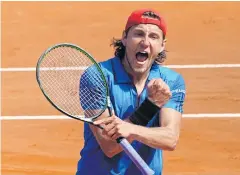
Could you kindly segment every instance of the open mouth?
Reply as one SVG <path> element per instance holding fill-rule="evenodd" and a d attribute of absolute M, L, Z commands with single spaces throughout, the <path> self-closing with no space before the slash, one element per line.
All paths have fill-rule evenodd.
<path fill-rule="evenodd" d="M 138 52 L 137 51 L 136 56 L 137 61 L 142 62 L 143 62 L 147 60 L 149 55 L 148 54 L 147 52 Z"/>

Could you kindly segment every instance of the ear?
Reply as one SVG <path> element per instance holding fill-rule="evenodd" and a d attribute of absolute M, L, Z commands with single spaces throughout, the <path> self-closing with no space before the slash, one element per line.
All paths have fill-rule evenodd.
<path fill-rule="evenodd" d="M 166 46 L 167 39 L 164 39 L 161 46 L 160 52 L 162 52 L 165 48 L 165 44 Z"/>
<path fill-rule="evenodd" d="M 121 40 L 123 45 L 126 46 L 126 40 L 127 36 L 125 31 L 123 31 L 122 35 L 122 39 Z"/>

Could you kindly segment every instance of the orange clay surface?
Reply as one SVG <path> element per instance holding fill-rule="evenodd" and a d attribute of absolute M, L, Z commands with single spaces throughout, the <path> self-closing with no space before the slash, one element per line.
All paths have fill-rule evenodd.
<path fill-rule="evenodd" d="M 1 58 L 2 68 L 15 67 L 35 67 L 37 61 L 43 50 L 52 45 L 61 42 L 70 42 L 81 46 L 88 51 L 99 61 L 112 57 L 113 49 L 109 47 L 112 37 L 120 37 L 128 15 L 135 9 L 146 7 L 152 7 L 159 11 L 166 19 L 168 26 L 167 42 L 168 58 L 165 64 L 229 64 L 239 63 L 240 51 L 239 47 L 240 37 L 240 2 L 124 2 L 2 2 L 1 13 L 2 39 Z M 79 152 L 83 146 L 83 124 L 74 120 L 3 120 L 1 132 L 2 145 L 2 175 L 71 175 L 75 173 L 77 162 L 80 157 Z M 164 152 L 164 175 L 240 175 L 240 118 L 228 118 L 183 118 L 180 139 L 175 152 Z M 186 114 L 193 113 L 240 113 L 240 68 L 228 68 L 210 69 L 175 69 L 184 76 L 187 87 L 187 96 L 184 109 Z M 2 116 L 10 116 L 35 115 L 56 115 L 60 114 L 50 105 L 39 90 L 35 77 L 35 72 L 2 72 L 1 93 Z"/>

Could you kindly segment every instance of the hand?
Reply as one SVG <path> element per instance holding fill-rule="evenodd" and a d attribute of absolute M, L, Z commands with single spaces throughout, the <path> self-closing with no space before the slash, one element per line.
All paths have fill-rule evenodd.
<path fill-rule="evenodd" d="M 148 99 L 154 103 L 159 107 L 161 107 L 170 99 L 171 95 L 172 95 L 169 87 L 162 79 L 158 78 L 159 79 L 153 79 L 149 82 L 147 86 L 148 92 Z"/>
<path fill-rule="evenodd" d="M 106 118 L 95 121 L 94 120 L 94 125 L 101 125 L 103 128 L 103 134 L 107 136 L 113 140 L 115 140 L 120 137 L 129 138 L 133 133 L 134 132 L 133 125 L 129 123 L 122 120 L 116 116 L 115 115 L 111 115 L 113 116 Z"/>

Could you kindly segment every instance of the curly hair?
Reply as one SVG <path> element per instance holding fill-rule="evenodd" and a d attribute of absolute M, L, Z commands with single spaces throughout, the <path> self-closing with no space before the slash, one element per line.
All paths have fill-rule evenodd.
<path fill-rule="evenodd" d="M 114 53 L 115 56 L 121 58 L 119 59 L 123 59 L 125 55 L 125 51 L 126 49 L 121 40 L 122 39 L 119 39 L 113 38 L 111 42 L 110 46 L 113 46 L 115 50 Z M 165 61 L 167 57 L 166 54 L 166 50 L 162 50 L 164 51 L 160 52 L 156 58 L 156 62 L 159 64 L 161 64 Z M 145 12 L 143 15 L 143 16 L 156 19 L 160 19 L 159 16 L 158 16 L 154 13 L 150 11 L 151 12 Z M 127 36 L 129 29 L 126 31 L 124 32 L 126 32 L 126 36 Z M 165 39 L 165 37 L 163 34 L 163 39 Z"/>

